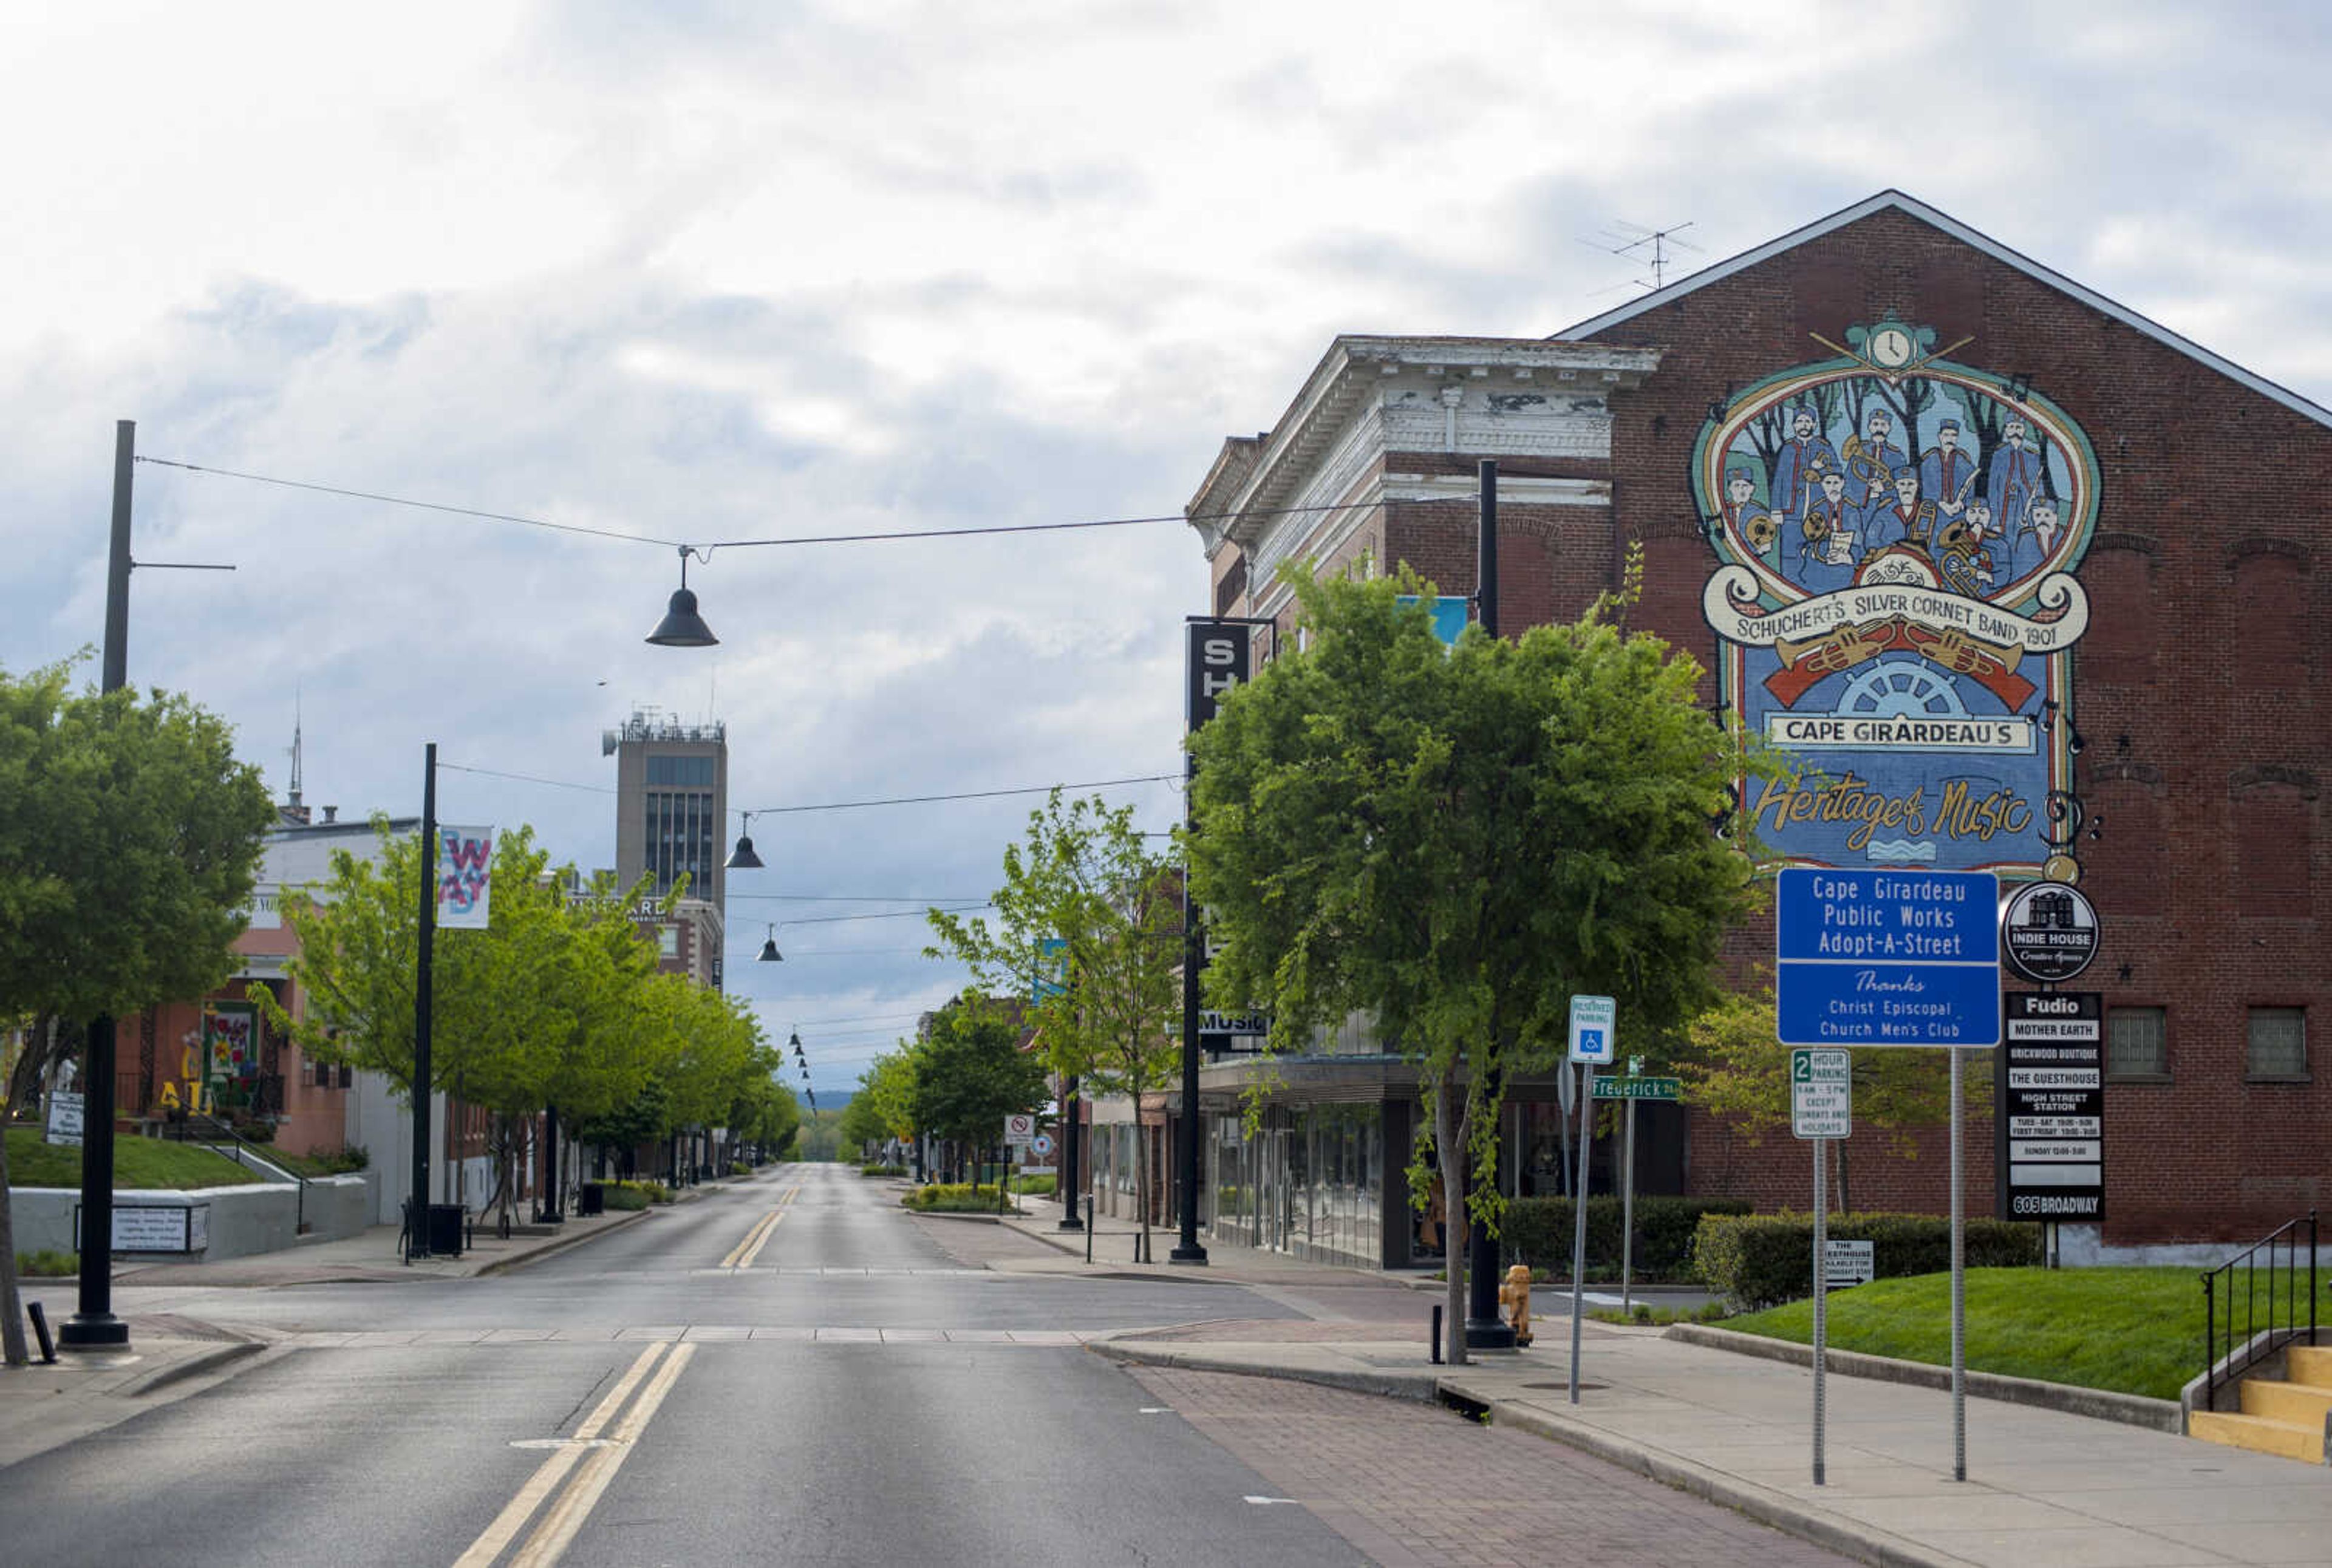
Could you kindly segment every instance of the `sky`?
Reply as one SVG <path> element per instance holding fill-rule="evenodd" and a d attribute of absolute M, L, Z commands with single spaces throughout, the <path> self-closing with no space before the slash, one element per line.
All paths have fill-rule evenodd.
<path fill-rule="evenodd" d="M 2332 26 L 2305 5 L 1486 4 L 718 4 L 119 5 L 83 0 L 0 13 L 0 670 L 24 672 L 99 643 L 116 420 L 134 419 L 141 457 L 135 477 L 134 554 L 143 561 L 233 563 L 234 573 L 139 570 L 131 584 L 129 679 L 183 691 L 227 720 L 281 799 L 299 723 L 308 803 L 416 815 L 425 743 L 440 746 L 443 818 L 532 827 L 558 862 L 613 865 L 615 770 L 599 736 L 637 709 L 729 725 L 731 805 L 779 808 L 752 825 L 765 871 L 731 874 L 726 976 L 779 1039 L 798 1029 L 821 1091 L 836 1094 L 968 976 L 924 956 L 923 904 L 985 898 L 1037 797 L 812 811 L 794 808 L 1179 773 L 1180 618 L 1209 607 L 1199 537 L 1177 518 L 1228 435 L 1268 429 L 1338 332 L 1547 336 L 1640 294 L 1650 269 L 1631 237 L 1675 230 L 1674 280 L 1893 186 L 2302 396 L 2332 405 L 2332 132 L 2321 91 Z M 726 549 L 733 541 L 1124 519 L 1167 521 L 1047 533 Z M 714 649 L 650 648 L 685 545 Z M 639 537 L 623 541 L 225 477 L 221 469 Z M 1161 834 L 1182 812 L 1171 780 L 1104 790 Z M 753 961 L 772 924 L 785 961 Z"/>

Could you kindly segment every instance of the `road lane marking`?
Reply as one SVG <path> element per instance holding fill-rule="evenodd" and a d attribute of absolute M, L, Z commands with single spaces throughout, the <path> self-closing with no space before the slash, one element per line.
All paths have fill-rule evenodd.
<path fill-rule="evenodd" d="M 750 1268 L 779 1223 L 783 1219 L 785 1210 L 799 1194 L 801 1188 L 798 1185 L 788 1190 L 778 1198 L 776 1206 L 758 1222 L 742 1241 L 725 1257 L 719 1267 L 724 1271 L 736 1271 Z"/>
<path fill-rule="evenodd" d="M 661 1356 L 671 1347 L 668 1342 L 658 1342 L 645 1350 L 569 1440 L 550 1455 L 465 1553 L 455 1561 L 454 1568 L 489 1568 L 513 1539 L 540 1505 L 579 1460 Z"/>
<path fill-rule="evenodd" d="M 511 1560 L 511 1568 L 550 1568 L 562 1556 L 695 1352 L 696 1346 L 683 1343 L 675 1348 L 645 1387 L 616 1431 L 614 1445 L 592 1449 L 571 1481 L 550 1506 L 522 1548 Z"/>

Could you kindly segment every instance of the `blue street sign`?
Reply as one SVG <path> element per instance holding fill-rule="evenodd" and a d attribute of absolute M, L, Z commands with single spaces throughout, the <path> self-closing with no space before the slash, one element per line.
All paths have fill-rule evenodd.
<path fill-rule="evenodd" d="M 1776 905 L 1776 1011 L 1780 1043 L 1793 1046 L 1995 1047 L 2000 1041 L 2001 995 L 1997 878 L 1994 874 L 1888 869 L 1785 869 L 1778 875 Z"/>

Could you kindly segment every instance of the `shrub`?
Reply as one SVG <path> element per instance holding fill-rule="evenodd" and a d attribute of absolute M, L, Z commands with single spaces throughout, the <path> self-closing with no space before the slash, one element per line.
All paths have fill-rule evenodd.
<path fill-rule="evenodd" d="M 861 1165 L 860 1173 L 863 1177 L 874 1178 L 904 1176 L 907 1172 L 903 1165 L 873 1162 Z"/>
<path fill-rule="evenodd" d="M 1811 1296 L 1811 1215 L 1782 1213 L 1768 1215 L 1711 1215 L 1700 1222 L 1693 1260 L 1698 1278 L 1736 1310 L 1751 1311 Z M 1939 1273 L 1950 1268 L 1950 1224 L 1946 1218 L 1919 1214 L 1861 1213 L 1830 1217 L 1826 1234 L 1833 1240 L 1872 1240 L 1876 1276 L 1885 1278 Z M 1969 1268 L 2030 1267 L 2040 1261 L 2040 1228 L 2025 1223 L 1972 1218 L 1965 1221 L 1964 1262 Z"/>
<path fill-rule="evenodd" d="M 1633 1254 L 1634 1274 L 1646 1280 L 1689 1280 L 1695 1237 L 1703 1214 L 1747 1215 L 1753 1205 L 1744 1200 L 1640 1196 L 1635 1200 L 1636 1242 Z M 1574 1237 L 1574 1209 L 1571 1198 L 1524 1198 L 1508 1202 L 1501 1237 L 1503 1263 L 1523 1262 L 1568 1280 Z M 1590 1197 L 1588 1201 L 1587 1269 L 1591 1276 L 1617 1276 L 1621 1267 L 1623 1203 L 1618 1197 Z"/>
<path fill-rule="evenodd" d="M 611 1209 L 636 1210 L 644 1209 L 651 1203 L 670 1203 L 672 1200 L 669 1190 L 661 1183 L 652 1181 L 616 1181 L 603 1183 L 603 1206 Z"/>
<path fill-rule="evenodd" d="M 728 1167 L 728 1175 L 731 1177 L 748 1177 L 753 1172 L 751 1167 L 741 1162 L 731 1162 Z"/>
<path fill-rule="evenodd" d="M 917 1212 L 997 1212 L 999 1206 L 999 1190 L 993 1184 L 933 1183 L 912 1190 L 902 1197 L 902 1204 Z"/>
<path fill-rule="evenodd" d="M 60 1277 L 74 1276 L 79 1272 L 78 1254 L 43 1249 L 28 1254 L 16 1254 L 16 1269 L 21 1277 Z"/>
<path fill-rule="evenodd" d="M 1058 1178 L 1056 1172 L 1043 1172 L 1017 1176 L 1013 1181 L 1013 1190 L 1025 1195 L 1050 1197 L 1056 1193 Z"/>

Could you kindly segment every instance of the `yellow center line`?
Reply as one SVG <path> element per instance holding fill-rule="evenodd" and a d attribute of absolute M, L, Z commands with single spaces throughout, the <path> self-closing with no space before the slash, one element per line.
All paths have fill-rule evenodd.
<path fill-rule="evenodd" d="M 578 1472 L 551 1506 L 511 1564 L 511 1568 L 550 1568 L 568 1548 L 696 1350 L 694 1343 L 681 1343 L 655 1374 L 615 1433 L 610 1446 L 592 1448 Z"/>
<path fill-rule="evenodd" d="M 588 1450 L 585 1445 L 596 1439 L 672 1343 L 659 1340 L 647 1347 L 575 1433 L 569 1444 L 552 1452 L 512 1499 L 456 1563 L 454 1568 L 488 1568 L 511 1543 L 541 1503 Z"/>
<path fill-rule="evenodd" d="M 741 1243 L 723 1260 L 720 1267 L 725 1269 L 742 1269 L 750 1267 L 767 1243 L 777 1224 L 782 1220 L 785 1209 L 791 1205 L 801 1190 L 798 1184 L 783 1192 L 778 1200 L 778 1206 L 763 1218 Z"/>

